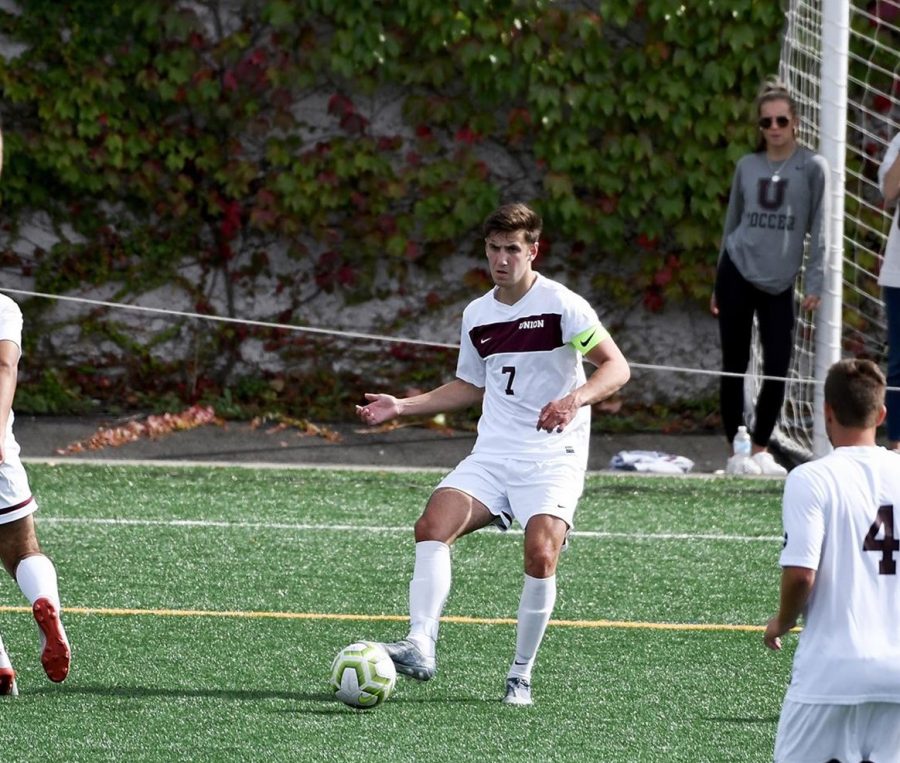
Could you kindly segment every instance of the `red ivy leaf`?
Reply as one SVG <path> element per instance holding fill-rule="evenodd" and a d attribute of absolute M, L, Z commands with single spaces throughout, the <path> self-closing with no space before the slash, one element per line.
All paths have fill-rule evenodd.
<path fill-rule="evenodd" d="M 328 113 L 335 116 L 344 116 L 355 113 L 355 109 L 351 100 L 340 93 L 333 94 L 328 102 L 327 109 Z"/>
<path fill-rule="evenodd" d="M 884 95 L 878 94 L 873 99 L 873 108 L 880 113 L 887 113 L 892 108 L 892 102 L 890 98 Z"/>
<path fill-rule="evenodd" d="M 238 90 L 238 82 L 233 70 L 227 69 L 223 75 L 223 86 L 225 90 L 232 92 Z"/>
<path fill-rule="evenodd" d="M 664 305 L 664 300 L 657 287 L 650 287 L 644 291 L 643 298 L 644 307 L 649 311 L 655 313 L 660 312 Z"/>

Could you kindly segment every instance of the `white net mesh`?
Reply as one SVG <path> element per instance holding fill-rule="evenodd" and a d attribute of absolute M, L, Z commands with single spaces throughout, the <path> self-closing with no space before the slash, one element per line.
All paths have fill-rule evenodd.
<path fill-rule="evenodd" d="M 888 144 L 900 126 L 900 0 L 854 0 L 850 5 L 846 164 L 846 180 L 844 190 L 843 290 L 841 345 L 843 355 L 882 360 L 885 344 L 885 323 L 877 274 L 891 220 L 883 204 L 877 181 L 877 170 Z M 829 0 L 790 0 L 779 70 L 799 104 L 802 125 L 799 139 L 813 149 L 820 144 L 823 4 Z M 806 459 L 813 457 L 815 338 L 814 316 L 798 310 L 792 362 L 783 411 L 772 440 L 796 459 Z M 758 342 L 754 342 L 754 351 L 746 386 L 748 418 L 752 419 L 752 404 L 759 390 L 762 365 Z M 797 289 L 798 300 L 802 292 L 802 274 Z"/>

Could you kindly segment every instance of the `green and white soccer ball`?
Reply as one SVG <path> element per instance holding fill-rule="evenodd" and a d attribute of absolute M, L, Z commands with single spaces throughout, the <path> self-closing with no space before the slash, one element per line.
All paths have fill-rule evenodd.
<path fill-rule="evenodd" d="M 366 641 L 361 641 L 346 646 L 337 654 L 332 665 L 330 681 L 335 697 L 351 707 L 360 708 L 372 708 L 384 702 L 390 695 L 395 685 L 397 676 L 394 664 L 384 648 L 379 644 Z"/>

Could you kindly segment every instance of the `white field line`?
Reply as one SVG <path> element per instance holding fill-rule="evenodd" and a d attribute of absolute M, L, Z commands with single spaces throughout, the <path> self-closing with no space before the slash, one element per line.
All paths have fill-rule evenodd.
<path fill-rule="evenodd" d="M 408 526 L 374 526 L 343 524 L 285 523 L 271 522 L 241 522 L 218 520 L 140 519 L 73 517 L 51 517 L 38 515 L 39 524 L 118 526 L 207 528 L 245 530 L 269 530 L 307 532 L 357 532 L 377 534 L 412 534 L 412 528 Z M 578 530 L 571 532 L 571 537 L 582 537 L 586 538 L 643 541 L 717 541 L 740 542 L 782 542 L 783 536 L 758 536 L 706 533 L 646 533 Z M 522 535 L 522 529 L 512 529 L 507 532 L 513 535 Z M 500 532 L 489 528 L 493 532 Z"/>
<path fill-rule="evenodd" d="M 164 459 L 136 459 L 72 456 L 24 456 L 19 459 L 25 464 L 36 464 L 52 466 L 69 465 L 81 466 L 174 468 L 208 468 L 221 469 L 226 468 L 260 470 L 310 470 L 385 473 L 438 473 L 445 474 L 452 470 L 452 466 L 411 466 L 329 463 L 292 463 L 245 461 L 195 460 L 182 458 Z M 718 472 L 714 473 L 698 472 L 683 474 L 662 474 L 605 469 L 588 469 L 587 476 L 604 476 L 620 478 L 708 480 L 726 479 L 733 481 L 783 480 L 783 477 L 764 475 L 738 477 Z"/>
<path fill-rule="evenodd" d="M 161 459 L 149 459 L 101 458 L 74 456 L 56 456 L 52 457 L 20 457 L 21 463 L 51 466 L 99 466 L 106 467 L 191 468 L 268 470 L 301 471 L 337 471 L 383 473 L 426 473 L 447 474 L 452 468 L 436 466 L 410 467 L 390 465 L 356 465 L 352 464 L 308 463 L 303 464 L 274 462 L 194 460 L 180 458 L 171 460 Z"/>

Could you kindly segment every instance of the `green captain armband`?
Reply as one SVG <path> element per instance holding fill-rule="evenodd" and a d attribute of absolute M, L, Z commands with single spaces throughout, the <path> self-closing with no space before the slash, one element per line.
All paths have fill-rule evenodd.
<path fill-rule="evenodd" d="M 597 326 L 586 330 L 578 334 L 571 339 L 569 343 L 571 345 L 583 355 L 589 352 L 600 343 L 610 336 L 608 331 L 598 324 Z"/>

